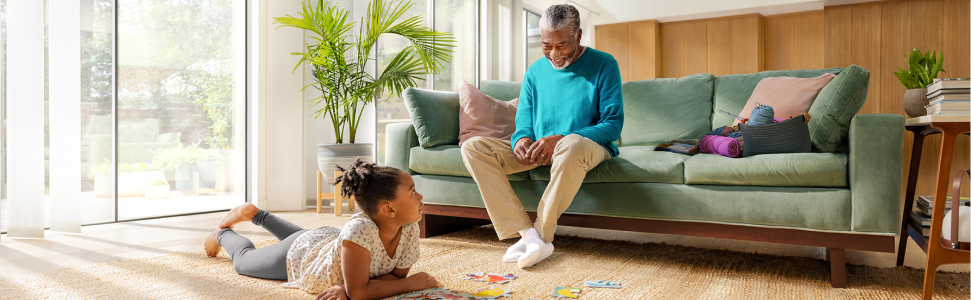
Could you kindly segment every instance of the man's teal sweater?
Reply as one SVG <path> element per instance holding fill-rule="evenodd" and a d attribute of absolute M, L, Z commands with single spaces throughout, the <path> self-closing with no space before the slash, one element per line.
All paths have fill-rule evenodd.
<path fill-rule="evenodd" d="M 621 80 L 617 62 L 610 54 L 587 47 L 586 51 L 572 64 L 561 70 L 554 69 L 545 57 L 532 64 L 526 72 L 520 95 L 516 117 L 516 130 L 511 138 L 513 149 L 520 138 L 527 137 L 534 141 L 547 136 L 577 134 L 587 138 L 605 147 L 613 158 L 620 153 L 613 141 L 619 139 L 624 119 Z"/>

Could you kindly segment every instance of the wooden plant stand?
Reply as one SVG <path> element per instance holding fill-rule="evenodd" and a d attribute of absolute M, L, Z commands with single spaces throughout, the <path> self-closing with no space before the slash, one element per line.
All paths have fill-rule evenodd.
<path fill-rule="evenodd" d="M 343 201 L 348 199 L 348 210 L 355 210 L 355 201 L 353 195 L 349 198 L 342 197 L 340 194 L 341 187 L 341 183 L 337 183 L 334 187 L 334 193 L 322 193 L 323 183 L 323 178 L 322 174 L 318 169 L 317 174 L 317 213 L 321 213 L 322 203 L 322 199 L 333 199 L 334 212 L 336 216 L 342 216 Z M 341 171 L 335 171 L 334 173 L 335 179 L 343 174 Z"/>

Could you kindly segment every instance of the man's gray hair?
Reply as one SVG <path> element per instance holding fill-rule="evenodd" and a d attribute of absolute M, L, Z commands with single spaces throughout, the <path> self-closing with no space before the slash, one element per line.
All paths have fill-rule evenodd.
<path fill-rule="evenodd" d="M 540 28 L 550 31 L 556 31 L 564 29 L 570 29 L 573 35 L 577 34 L 580 29 L 580 16 L 578 11 L 574 6 L 567 4 L 560 4 L 556 5 L 553 5 L 546 9 L 539 22 Z"/>

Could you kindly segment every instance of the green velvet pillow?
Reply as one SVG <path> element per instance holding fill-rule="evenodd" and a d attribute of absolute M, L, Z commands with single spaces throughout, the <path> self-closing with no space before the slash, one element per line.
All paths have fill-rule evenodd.
<path fill-rule="evenodd" d="M 819 92 L 809 111 L 811 119 L 808 125 L 813 146 L 818 152 L 835 152 L 843 145 L 848 133 L 850 120 L 861 110 L 867 97 L 870 73 L 862 67 L 857 65 L 851 65 L 842 71 Z"/>
<path fill-rule="evenodd" d="M 495 99 L 504 101 L 508 101 L 519 97 L 521 90 L 522 82 L 491 80 L 481 80 L 479 89 L 482 93 Z"/>
<path fill-rule="evenodd" d="M 715 81 L 713 74 L 697 74 L 678 78 L 664 78 L 622 83 L 625 119 L 621 139 L 625 146 L 640 145 L 654 145 L 676 139 L 699 139 L 710 131 L 710 120 L 712 112 L 712 95 Z"/>
<path fill-rule="evenodd" d="M 420 145 L 425 148 L 443 145 L 457 145 L 459 132 L 459 94 L 455 92 L 446 92 L 412 88 L 405 89 L 403 100 L 409 112 L 417 134 Z"/>

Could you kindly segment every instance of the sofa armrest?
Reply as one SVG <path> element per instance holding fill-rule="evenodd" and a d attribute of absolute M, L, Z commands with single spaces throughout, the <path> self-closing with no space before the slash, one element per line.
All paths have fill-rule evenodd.
<path fill-rule="evenodd" d="M 904 134 L 904 116 L 895 114 L 863 114 L 852 117 L 848 134 L 849 150 L 848 156 L 849 170 L 849 183 L 852 195 L 852 231 L 887 233 L 898 234 L 900 229 L 902 209 L 901 208 L 903 176 L 902 170 Z"/>
<path fill-rule="evenodd" d="M 409 168 L 410 153 L 410 149 L 419 145 L 418 138 L 414 125 L 411 123 L 392 123 L 387 125 L 385 132 L 385 142 L 386 146 L 385 153 L 385 165 L 405 171 L 411 174 L 417 174 Z"/>

